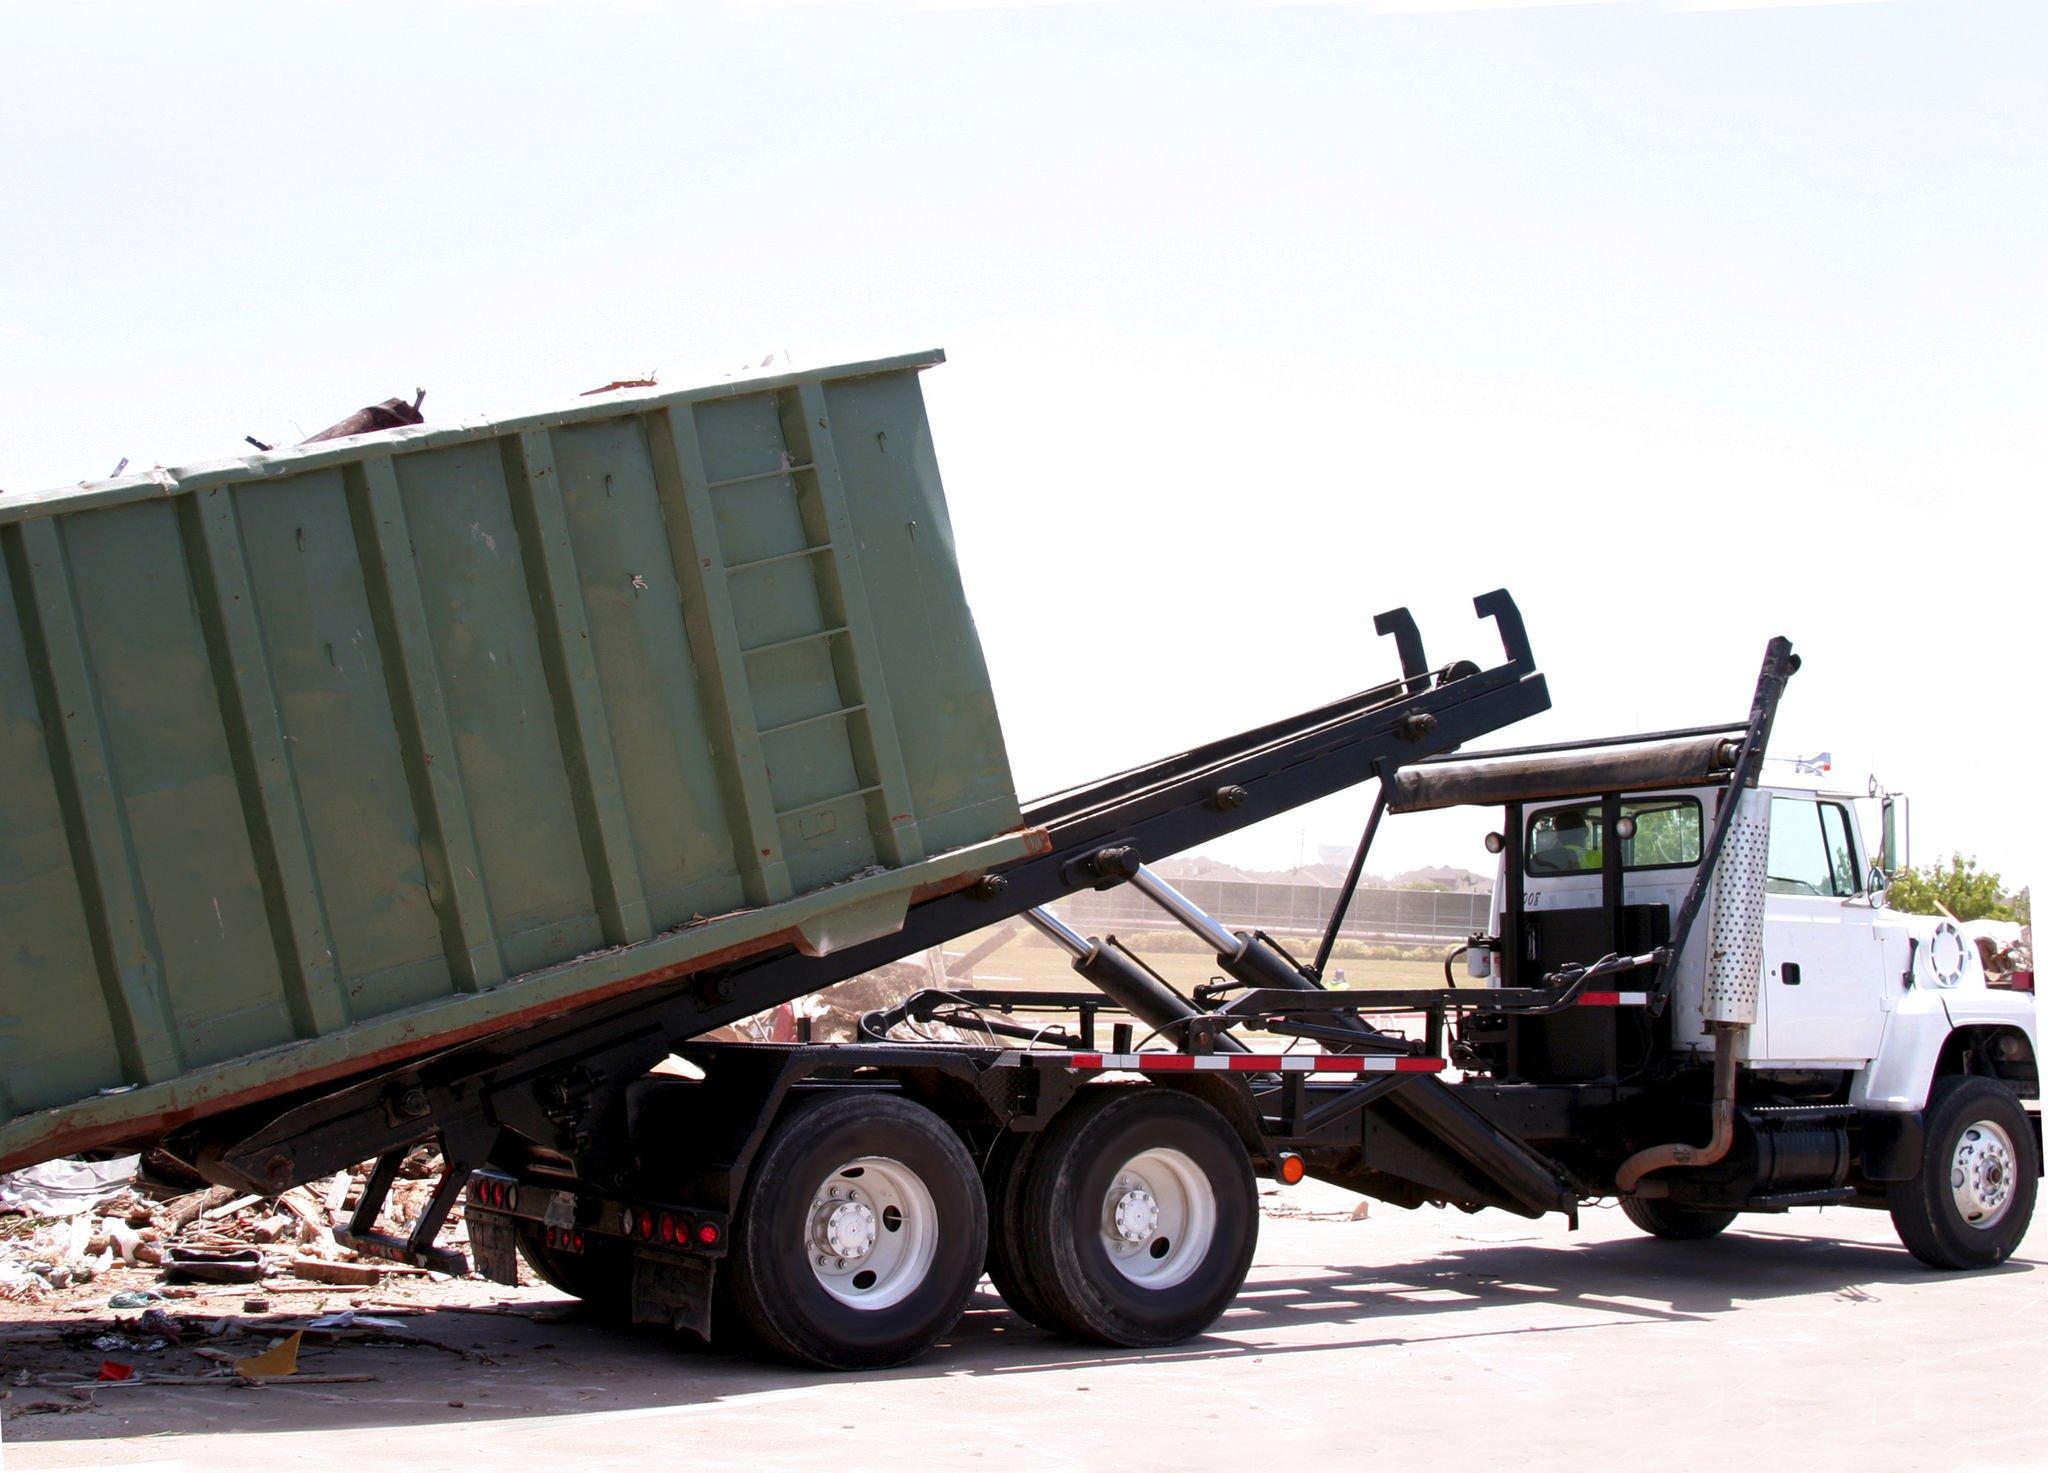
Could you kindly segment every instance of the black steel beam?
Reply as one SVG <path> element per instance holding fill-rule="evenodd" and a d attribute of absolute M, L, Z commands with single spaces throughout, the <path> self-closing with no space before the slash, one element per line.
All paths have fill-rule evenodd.
<path fill-rule="evenodd" d="M 1338 937 L 1342 922 L 1349 909 L 1363 874 L 1363 870 L 1387 806 L 1387 785 L 1383 779 L 1344 880 L 1332 909 L 1314 960 L 1309 969 L 1316 980 L 1321 981 Z"/>

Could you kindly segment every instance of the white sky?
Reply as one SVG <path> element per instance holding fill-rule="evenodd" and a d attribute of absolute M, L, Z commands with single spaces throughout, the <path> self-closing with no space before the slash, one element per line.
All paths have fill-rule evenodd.
<path fill-rule="evenodd" d="M 1784 631 L 1808 658 L 1780 718 L 1778 752 L 1831 749 L 1851 786 L 1873 768 L 1914 794 L 1917 858 L 1960 847 L 2021 881 L 2040 868 L 2040 505 L 2048 463 L 2048 8 L 2037 3 L 1537 5 L 1462 3 L 983 5 L 966 3 L 1 5 L 0 486 L 15 490 L 234 453 L 244 433 L 288 441 L 372 400 L 426 386 L 430 418 L 524 409 L 651 368 L 677 388 L 777 353 L 816 363 L 942 345 L 953 361 L 925 378 L 970 589 L 1025 792 L 1085 779 L 1388 676 L 1370 615 L 1413 605 L 1434 658 L 1493 658 L 1468 597 L 1504 583 L 1519 597 L 1557 709 L 1501 739 L 1536 740 L 1740 716 L 1765 638 Z M 1218 846 L 1236 862 L 1279 865 L 1352 837 L 1362 794 Z M 1385 830 L 1376 870 L 1447 861 L 1485 868 L 1476 825 L 1405 820 Z"/>

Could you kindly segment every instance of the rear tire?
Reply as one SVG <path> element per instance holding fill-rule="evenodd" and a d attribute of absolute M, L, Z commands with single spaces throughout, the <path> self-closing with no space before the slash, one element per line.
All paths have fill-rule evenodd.
<path fill-rule="evenodd" d="M 1957 1270 L 1993 1267 L 2009 1258 L 2028 1230 L 2037 1195 L 2040 1168 L 2032 1127 L 2018 1098 L 2007 1087 L 1983 1077 L 1953 1076 L 1935 1081 L 1925 1115 L 1925 1151 L 1919 1172 L 1893 1190 L 1890 1211 L 1899 1239 L 1917 1259 L 1935 1268 Z"/>
<path fill-rule="evenodd" d="M 754 1161 L 735 1223 L 728 1263 L 734 1305 L 760 1346 L 781 1357 L 826 1369 L 853 1370 L 894 1366 L 921 1354 L 954 1325 L 974 1290 L 986 1255 L 987 1211 L 975 1166 L 957 1136 L 934 1112 L 895 1096 L 864 1091 L 824 1094 L 797 1107 L 776 1126 Z"/>
<path fill-rule="evenodd" d="M 1164 1088 L 1144 1086 L 1093 1089 L 1052 1124 L 1026 1164 L 1017 1227 L 1025 1278 L 1059 1328 L 1080 1338 L 1123 1347 L 1165 1346 L 1198 1335 L 1223 1314 L 1243 1283 L 1257 1243 L 1257 1186 L 1243 1144 L 1228 1123 L 1209 1105 Z"/>
<path fill-rule="evenodd" d="M 580 1300 L 607 1317 L 624 1318 L 630 1311 L 632 1276 L 631 1248 L 607 1241 L 592 1242 L 583 1254 L 566 1253 L 546 1246 L 543 1225 L 521 1220 L 515 1229 L 519 1253 L 536 1275 L 555 1289 Z"/>
<path fill-rule="evenodd" d="M 1062 1329 L 1026 1268 L 1022 1233 L 1022 1188 L 1042 1135 L 1006 1132 L 991 1151 L 984 1178 L 989 1216 L 986 1270 L 993 1286 L 1011 1310 L 1035 1327 L 1057 1333 Z"/>
<path fill-rule="evenodd" d="M 1640 1229 L 1656 1237 L 1671 1241 L 1698 1241 L 1716 1236 L 1732 1224 L 1738 1214 L 1734 1212 L 1692 1208 L 1671 1203 L 1666 1199 L 1647 1199 L 1631 1195 L 1621 1198 L 1621 1207 L 1628 1219 Z"/>

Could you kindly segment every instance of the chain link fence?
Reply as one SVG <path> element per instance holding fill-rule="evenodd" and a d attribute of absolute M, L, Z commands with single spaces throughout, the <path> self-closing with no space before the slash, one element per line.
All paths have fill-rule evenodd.
<path fill-rule="evenodd" d="M 1347 938 L 1424 942 L 1444 940 L 1458 941 L 1488 928 L 1492 898 L 1487 894 L 1418 889 L 1372 888 L 1357 891 L 1339 933 Z M 1190 879 L 1173 881 L 1174 887 L 1230 928 L 1304 934 L 1321 932 L 1340 893 L 1335 888 L 1312 885 Z M 1105 891 L 1084 891 L 1061 902 L 1058 908 L 1070 924 L 1085 931 L 1137 925 L 1156 926 L 1166 922 L 1164 914 L 1130 886 L 1118 886 Z"/>

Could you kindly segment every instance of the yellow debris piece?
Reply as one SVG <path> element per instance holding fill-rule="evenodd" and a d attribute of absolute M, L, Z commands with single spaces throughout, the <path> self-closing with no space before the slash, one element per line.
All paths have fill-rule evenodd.
<path fill-rule="evenodd" d="M 233 1366 L 237 1375 L 254 1378 L 291 1376 L 297 1371 L 297 1357 L 303 1332 L 295 1332 L 257 1355 L 236 1361 Z"/>

